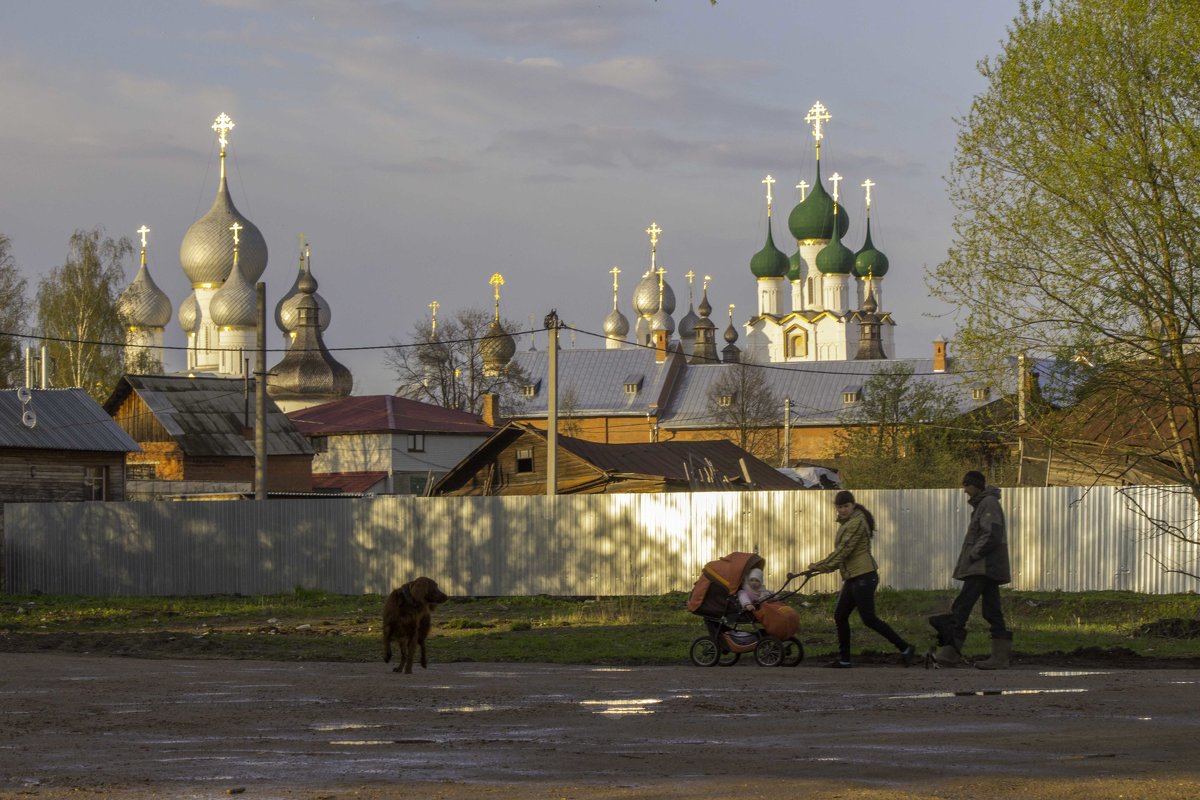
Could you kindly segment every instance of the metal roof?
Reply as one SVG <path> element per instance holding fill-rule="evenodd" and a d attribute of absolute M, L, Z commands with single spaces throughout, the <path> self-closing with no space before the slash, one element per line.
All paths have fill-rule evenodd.
<path fill-rule="evenodd" d="M 254 457 L 254 435 L 247 438 L 243 431 L 247 420 L 245 390 L 250 391 L 249 418 L 250 427 L 254 422 L 254 381 L 247 382 L 238 378 L 126 375 L 119 382 L 103 408 L 112 415 L 131 393 L 136 393 L 145 403 L 157 420 L 180 447 L 185 455 L 195 457 Z M 306 439 L 268 396 L 267 401 L 267 455 L 310 455 L 314 452 Z"/>
<path fill-rule="evenodd" d="M 744 459 L 752 481 L 761 489 L 800 489 L 802 485 L 791 479 L 728 440 L 658 442 L 654 443 L 606 444 L 559 436 L 558 441 L 561 448 L 571 452 L 599 468 L 609 472 L 660 476 L 669 480 L 684 481 L 688 479 L 685 467 L 690 461 L 692 468 L 703 468 L 710 462 L 718 478 L 725 477 L 740 483 L 743 479 L 739 461 Z"/>
<path fill-rule="evenodd" d="M 974 400 L 971 391 L 971 376 L 950 372 L 934 372 L 932 359 L 886 359 L 888 360 L 814 362 L 801 365 L 750 365 L 760 369 L 762 378 L 780 400 L 779 421 L 783 420 L 782 399 L 791 398 L 791 423 L 795 426 L 836 424 L 846 408 L 842 395 L 853 386 L 861 386 L 878 370 L 901 363 L 912 367 L 914 380 L 928 380 L 954 394 L 961 415 L 991 402 Z M 710 409 L 710 399 L 724 371 L 738 367 L 728 364 L 690 365 L 684 370 L 659 423 L 664 428 L 680 428 L 729 427 L 714 419 Z M 1012 386 L 999 387 L 996 396 L 1012 391 Z"/>
<path fill-rule="evenodd" d="M 288 416 L 299 431 L 307 435 L 374 432 L 413 432 L 455 434 L 490 435 L 495 430 L 484 424 L 478 415 L 391 395 L 372 395 L 347 398 L 291 412 Z"/>
<path fill-rule="evenodd" d="M 99 452 L 137 452 L 142 449 L 85 390 L 78 388 L 60 389 L 28 389 L 30 400 L 24 405 L 18 398 L 19 389 L 0 390 L 0 447 L 46 450 L 61 450 Z M 32 411 L 37 423 L 29 428 L 22 421 L 26 411 Z"/>
<path fill-rule="evenodd" d="M 657 362 L 655 349 L 638 347 L 629 349 L 560 350 L 558 356 L 558 397 L 561 412 L 569 397 L 575 414 L 644 415 L 658 402 L 668 381 L 678 370 L 674 369 L 676 360 L 683 361 L 677 353 L 670 353 L 662 363 Z M 520 398 L 525 401 L 520 408 L 512 410 L 512 414 L 538 416 L 547 413 L 548 353 L 540 351 L 525 351 L 516 354 L 512 360 L 538 388 L 533 396 Z M 625 392 L 630 377 L 643 376 L 640 388 L 635 392 Z"/>

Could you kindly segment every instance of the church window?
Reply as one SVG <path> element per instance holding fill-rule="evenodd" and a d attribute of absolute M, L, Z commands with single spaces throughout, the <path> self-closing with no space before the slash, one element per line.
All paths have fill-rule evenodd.
<path fill-rule="evenodd" d="M 729 407 L 733 405 L 736 395 L 732 393 L 728 394 L 723 394 L 718 396 L 718 406 L 723 407 Z"/>
<path fill-rule="evenodd" d="M 516 469 L 517 473 L 533 473 L 533 451 L 531 447 L 527 449 L 518 449 L 516 452 Z"/>
<path fill-rule="evenodd" d="M 636 394 L 641 388 L 644 380 L 644 376 L 639 374 L 631 374 L 626 376 L 623 382 L 625 394 Z"/>
<path fill-rule="evenodd" d="M 845 386 L 842 391 L 842 399 L 844 405 L 852 405 L 858 403 L 862 398 L 862 391 L 860 386 Z"/>
<path fill-rule="evenodd" d="M 807 332 L 801 329 L 794 329 L 788 333 L 786 356 L 789 358 L 802 358 L 807 356 L 808 352 Z"/>
<path fill-rule="evenodd" d="M 540 388 L 540 380 L 527 384 L 523 385 L 521 389 L 522 395 L 526 397 L 532 397 L 536 395 Z"/>
<path fill-rule="evenodd" d="M 990 395 L 990 388 L 986 386 L 977 386 L 973 388 L 972 393 L 973 400 L 981 402 L 989 399 Z"/>

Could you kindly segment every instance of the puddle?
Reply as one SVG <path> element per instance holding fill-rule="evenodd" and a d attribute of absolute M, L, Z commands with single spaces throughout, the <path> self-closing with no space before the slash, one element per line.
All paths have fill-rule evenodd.
<path fill-rule="evenodd" d="M 327 723 L 325 724 L 316 724 L 312 726 L 313 730 L 324 732 L 329 732 L 343 730 L 352 730 L 384 727 L 383 724 L 369 723 Z"/>
<path fill-rule="evenodd" d="M 1070 677 L 1109 675 L 1113 673 L 1107 671 L 1044 671 L 1037 674 L 1044 677 Z"/>
<path fill-rule="evenodd" d="M 589 700 L 579 701 L 582 706 L 591 706 L 604 707 L 599 710 L 593 710 L 595 714 L 620 716 L 627 715 L 648 715 L 656 712 L 648 707 L 662 703 L 662 699 L 649 698 L 647 699 L 600 700 Z"/>
<path fill-rule="evenodd" d="M 628 668 L 600 667 L 589 670 L 590 672 L 599 673 L 626 673 L 633 672 L 633 669 Z"/>
<path fill-rule="evenodd" d="M 472 706 L 444 707 L 436 709 L 437 713 L 470 713 L 513 710 L 515 706 L 507 705 L 480 704 Z"/>
<path fill-rule="evenodd" d="M 1019 689 L 956 691 L 921 693 L 890 696 L 886 699 L 930 699 L 977 696 L 1005 696 L 1051 694 L 1078 693 L 1085 693 L 1090 690 L 1082 688 L 1058 688 L 1054 689 Z"/>

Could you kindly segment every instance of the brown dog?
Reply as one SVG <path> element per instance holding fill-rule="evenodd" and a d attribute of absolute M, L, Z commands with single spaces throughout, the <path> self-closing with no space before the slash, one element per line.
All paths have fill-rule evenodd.
<path fill-rule="evenodd" d="M 447 601 L 448 597 L 439 588 L 435 581 L 427 577 L 420 577 L 391 592 L 383 606 L 384 662 L 390 662 L 392 655 L 391 643 L 393 639 L 399 641 L 400 657 L 394 672 L 412 673 L 415 650 L 420 647 L 420 666 L 427 668 L 425 641 L 431 626 L 431 611 L 434 606 Z"/>

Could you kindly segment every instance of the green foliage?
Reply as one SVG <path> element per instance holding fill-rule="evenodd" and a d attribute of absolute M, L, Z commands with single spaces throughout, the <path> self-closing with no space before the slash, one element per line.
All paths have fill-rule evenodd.
<path fill-rule="evenodd" d="M 81 387 L 99 401 L 105 400 L 122 372 L 121 354 L 123 349 L 124 331 L 117 311 L 116 302 L 124 277 L 123 260 L 132 253 L 132 244 L 126 236 L 116 240 L 105 237 L 101 228 L 88 231 L 78 230 L 71 236 L 68 260 L 40 282 L 37 294 L 38 333 L 45 338 L 54 369 L 54 385 Z"/>
<path fill-rule="evenodd" d="M 957 403 L 953 393 L 929 380 L 914 378 L 912 366 L 902 363 L 883 366 L 863 384 L 861 401 L 839 416 L 843 427 L 838 435 L 839 447 L 838 463 L 843 482 L 848 488 L 924 488 L 957 487 L 965 470 L 978 467 L 969 446 L 970 436 L 957 421 Z"/>
<path fill-rule="evenodd" d="M 25 332 L 26 304 L 25 292 L 26 282 L 20 274 L 11 252 L 11 239 L 0 232 L 0 386 L 7 387 L 23 385 L 22 340 L 18 337 Z"/>
<path fill-rule="evenodd" d="M 998 373 L 1018 350 L 1086 365 L 1092 391 L 1110 387 L 1120 395 L 1145 398 L 1149 406 L 1176 410 L 1142 447 L 1171 456 L 1181 480 L 1200 498 L 1200 377 L 1193 353 L 1200 329 L 1200 61 L 1195 56 L 1200 33 L 1200 5 L 1166 0 L 1065 0 L 1049 3 L 1023 3 L 999 55 L 980 64 L 988 85 L 961 123 L 950 179 L 950 193 L 957 210 L 955 240 L 946 259 L 928 277 L 930 292 L 962 309 L 956 343 L 960 353 L 984 360 Z M 1135 384 L 1125 368 L 1133 362 L 1144 365 Z M 1065 438 L 1047 429 L 1046 439 Z"/>

